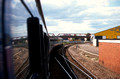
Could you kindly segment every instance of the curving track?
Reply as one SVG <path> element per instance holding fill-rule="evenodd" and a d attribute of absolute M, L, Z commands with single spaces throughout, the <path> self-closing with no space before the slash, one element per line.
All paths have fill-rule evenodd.
<path fill-rule="evenodd" d="M 97 79 L 97 77 L 90 72 L 83 66 L 71 55 L 67 49 L 67 48 L 72 45 L 67 45 L 69 46 L 63 47 L 53 48 L 53 51 L 51 52 L 50 63 L 50 78 L 53 79 L 64 79 L 62 78 L 67 79 L 80 79 L 78 78 L 82 79 L 80 78 L 87 79 Z M 20 67 L 17 67 L 15 71 L 16 79 L 22 79 L 26 78 L 25 79 L 30 75 L 29 62 L 29 57 L 26 55 L 27 56 L 25 60 L 21 63 L 22 64 L 18 66 Z M 14 57 L 18 56 L 21 57 L 20 54 L 24 55 L 23 54 L 23 50 L 20 50 L 22 51 L 17 51 L 19 52 L 15 53 Z M 19 61 L 18 59 L 21 59 L 19 58 L 16 60 Z M 65 56 L 66 54 L 67 56 L 67 57 Z M 79 75 L 77 74 L 78 72 L 79 74 Z M 25 56 L 25 51 L 24 54 Z M 75 70 L 77 71 L 72 71 Z"/>
<path fill-rule="evenodd" d="M 67 78 L 64 79 L 82 79 L 80 78 L 85 79 L 97 79 L 97 77 L 88 70 L 82 65 L 71 55 L 70 55 L 68 51 L 67 51 L 67 48 L 71 45 L 67 45 L 67 46 L 59 48 L 54 54 L 53 60 L 55 61 L 54 63 L 54 65 L 56 61 L 57 63 L 58 67 L 63 71 L 65 71 L 61 73 L 64 73 L 64 77 L 66 76 Z M 59 74 L 56 74 L 60 76 L 60 72 Z M 67 54 L 67 58 L 65 55 Z M 60 79 L 64 78 L 63 77 L 62 78 L 58 78 Z M 56 73 L 55 71 L 54 76 Z M 58 71 L 57 68 L 56 70 Z M 67 52 L 66 54 L 66 50 Z M 54 66 L 55 68 L 55 65 Z M 73 71 L 74 70 L 76 71 Z"/>
<path fill-rule="evenodd" d="M 66 50 L 66 56 L 67 56 L 66 60 L 70 63 L 72 67 L 75 71 L 76 75 L 81 79 L 81 78 L 84 79 L 97 79 L 97 77 L 88 70 L 81 64 L 75 59 L 76 58 L 72 56 L 68 50 Z M 63 57 L 64 57 L 64 56 L 63 55 Z M 68 58 L 68 59 L 67 60 L 67 58 Z"/>

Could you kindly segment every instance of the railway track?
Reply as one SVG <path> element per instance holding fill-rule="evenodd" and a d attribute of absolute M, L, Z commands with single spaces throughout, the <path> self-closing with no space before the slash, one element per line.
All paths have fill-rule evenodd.
<path fill-rule="evenodd" d="M 59 65 L 59 69 L 60 67 L 64 72 L 65 75 L 66 73 L 65 77 L 66 75 L 65 79 L 82 79 L 80 78 L 85 79 L 97 79 L 97 77 L 93 74 L 90 72 L 76 60 L 68 51 L 67 49 L 67 52 L 69 56 L 66 57 L 65 54 L 66 50 L 69 46 L 70 45 L 67 46 L 57 50 L 57 53 L 54 57 L 54 61 Z M 31 76 L 29 66 L 29 58 L 27 57 L 25 61 L 24 59 L 24 62 L 20 65 L 18 69 L 16 69 L 15 76 L 16 74 L 16 79 L 27 79 L 27 78 L 29 74 L 29 78 Z M 76 73 L 77 70 L 77 72 L 79 72 L 79 76 L 80 75 L 79 77 Z M 74 71 L 75 68 L 76 70 L 76 71 Z M 55 75 L 54 73 L 53 75 Z"/>
<path fill-rule="evenodd" d="M 77 77 L 71 68 L 66 61 L 67 60 L 63 60 L 65 59 L 61 57 L 62 52 L 63 50 L 62 51 L 63 47 L 62 49 L 63 46 L 58 46 L 60 47 L 57 47 L 52 50 L 55 50 L 51 52 L 50 61 L 50 72 L 51 76 L 50 74 L 50 79 L 79 79 Z"/>
<path fill-rule="evenodd" d="M 69 79 L 97 79 L 97 77 L 88 70 L 82 65 L 74 58 L 73 59 L 72 55 L 69 54 L 69 58 L 66 57 L 65 54 L 66 51 L 65 51 L 67 47 L 69 47 L 70 46 L 66 46 L 66 47 L 64 47 L 58 50 L 60 51 L 58 53 L 54 58 L 59 65 L 67 75 Z M 75 75 L 77 74 L 74 72 L 78 71 L 76 72 L 80 74 L 79 75 Z M 73 71 L 73 68 L 77 70 L 75 71 Z"/>
<path fill-rule="evenodd" d="M 18 54 L 27 52 L 29 50 L 26 48 L 20 48 L 19 51 L 15 52 L 16 53 L 12 56 L 15 57 L 18 55 Z"/>
<path fill-rule="evenodd" d="M 69 46 L 65 47 L 64 47 L 58 50 L 61 52 L 58 52 L 58 53 L 54 58 L 61 68 L 62 70 L 63 68 L 63 70 L 67 75 L 69 79 L 97 79 L 97 77 L 88 70 L 76 60 L 76 59 L 72 57 L 73 56 L 69 54 L 69 58 L 66 57 L 65 54 L 66 51 L 65 51 L 67 47 L 70 47 Z M 77 76 L 75 72 L 77 71 L 79 73 L 79 77 L 78 74 Z M 77 70 L 75 71 L 73 71 L 73 68 Z"/>
<path fill-rule="evenodd" d="M 29 64 L 29 58 L 25 59 L 27 60 L 23 60 L 25 61 L 20 65 L 18 69 L 16 69 L 15 75 L 19 75 L 17 74 L 23 69 L 24 69 L 25 66 Z"/>
<path fill-rule="evenodd" d="M 22 70 L 18 71 L 20 72 L 16 74 L 16 79 L 27 79 L 27 74 L 28 76 L 30 72 L 29 65 L 29 64 L 25 66 L 23 66 Z"/>
<path fill-rule="evenodd" d="M 29 57 L 27 57 L 27 59 L 23 61 L 23 62 L 16 71 L 15 73 L 16 79 L 27 79 L 24 77 L 26 77 L 28 73 L 29 75 L 30 70 L 29 69 Z"/>
<path fill-rule="evenodd" d="M 30 73 L 29 68 L 29 60 L 28 53 L 28 49 L 24 48 L 20 48 L 19 50 L 14 51 L 14 56 L 13 54 L 14 60 L 14 65 L 15 67 L 14 72 L 16 79 L 24 79 L 26 77 L 26 73 L 27 75 L 29 71 Z"/>
<path fill-rule="evenodd" d="M 57 55 L 59 56 L 55 57 L 55 59 L 60 66 L 67 75 L 69 79 L 78 79 L 78 78 L 72 69 L 69 65 L 65 58 L 64 59 L 61 55 Z"/>
<path fill-rule="evenodd" d="M 81 64 L 77 61 L 79 60 L 74 59 L 76 58 L 74 57 L 70 54 L 68 50 L 66 50 L 66 53 L 67 57 L 64 56 L 66 55 L 62 55 L 63 58 L 67 60 L 66 61 L 70 63 L 71 67 L 74 69 L 77 74 L 76 75 L 81 79 L 81 78 L 84 79 L 99 79 L 87 69 Z"/>

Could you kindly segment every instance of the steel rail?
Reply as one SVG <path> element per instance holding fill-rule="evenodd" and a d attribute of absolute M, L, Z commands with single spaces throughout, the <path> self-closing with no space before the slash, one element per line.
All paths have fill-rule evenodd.
<path fill-rule="evenodd" d="M 66 58 L 65 57 L 61 55 L 64 59 L 65 59 L 71 64 L 83 73 L 88 77 L 91 79 L 94 79 L 90 76 L 85 72 L 74 64 Z"/>
<path fill-rule="evenodd" d="M 28 69 L 27 73 L 24 78 L 25 79 L 27 79 L 28 74 L 29 76 L 30 70 Z"/>
<path fill-rule="evenodd" d="M 15 54 L 12 56 L 14 57 L 20 53 L 20 52 L 24 52 L 25 50 L 24 51 L 23 49 L 19 51 Z M 27 48 L 27 50 L 28 50 L 28 49 Z"/>
<path fill-rule="evenodd" d="M 75 61 L 88 72 L 94 77 L 97 79 L 98 79 L 96 76 L 87 69 L 81 64 L 69 53 L 69 54 L 72 58 L 74 61 Z"/>
<path fill-rule="evenodd" d="M 65 61 L 70 70 L 75 77 L 77 79 L 78 79 L 78 78 L 71 68 L 69 64 L 68 64 L 66 59 L 64 58 Z"/>
<path fill-rule="evenodd" d="M 71 79 L 72 79 L 72 78 L 66 70 L 62 65 L 59 60 L 55 57 L 55 59 L 57 62 L 65 72 L 69 77 Z"/>
<path fill-rule="evenodd" d="M 65 62 L 74 76 L 75 76 L 76 79 L 78 79 L 78 78 L 74 72 L 71 68 L 69 64 L 67 62 L 65 58 L 64 57 L 62 58 L 66 61 Z M 61 48 L 62 52 L 62 55 L 58 54 L 61 56 L 64 56 L 66 54 L 64 53 L 65 47 L 63 47 Z"/>
<path fill-rule="evenodd" d="M 34 74 L 32 74 L 29 79 L 32 79 L 33 75 Z"/>
<path fill-rule="evenodd" d="M 18 68 L 15 74 L 17 74 L 15 75 L 19 74 L 18 71 L 20 71 L 20 70 L 29 59 L 29 57 L 28 57 L 19 68 L 19 70 Z"/>
<path fill-rule="evenodd" d="M 25 65 L 25 68 L 16 75 L 16 79 L 28 66 L 29 68 L 29 63 L 26 67 Z"/>
<path fill-rule="evenodd" d="M 20 53 L 21 52 L 23 51 L 20 51 L 13 55 L 13 57 L 14 57 Z"/>

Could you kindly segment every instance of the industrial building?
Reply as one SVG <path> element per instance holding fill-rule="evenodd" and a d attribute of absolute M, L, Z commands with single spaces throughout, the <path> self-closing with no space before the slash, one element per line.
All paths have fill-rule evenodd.
<path fill-rule="evenodd" d="M 100 32 L 94 34 L 93 45 L 94 46 L 99 46 L 98 40 L 103 39 L 111 39 L 109 40 L 114 39 L 120 39 L 120 26 L 116 26 L 118 27 L 111 28 Z"/>
<path fill-rule="evenodd" d="M 102 31 L 94 34 L 95 35 L 95 39 L 120 39 L 120 26 L 116 26 L 118 27 L 111 28 L 107 30 Z"/>
<path fill-rule="evenodd" d="M 93 45 L 95 46 L 99 46 L 99 64 L 100 64 L 109 69 L 119 74 L 120 74 L 120 64 L 119 60 L 120 62 L 120 56 L 119 58 L 120 52 L 120 26 L 116 26 L 118 27 L 111 28 L 107 30 L 102 31 L 94 34 L 95 38 L 94 40 L 93 38 Z"/>

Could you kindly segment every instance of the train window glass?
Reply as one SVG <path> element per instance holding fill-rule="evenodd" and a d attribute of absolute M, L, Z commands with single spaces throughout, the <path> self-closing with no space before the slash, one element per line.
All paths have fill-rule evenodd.
<path fill-rule="evenodd" d="M 10 25 L 12 34 L 12 39 L 13 53 L 14 69 L 14 73 L 16 77 L 16 78 L 20 76 L 18 72 L 22 71 L 23 70 L 24 73 L 24 69 L 24 68 L 27 64 L 24 63 L 29 63 L 28 56 L 28 45 L 27 30 L 27 18 L 30 17 L 31 17 L 27 10 L 26 9 L 23 5 L 20 0 L 12 0 L 11 3 L 11 21 Z M 40 17 L 37 9 L 36 4 L 34 0 L 23 0 L 33 15 L 34 17 L 38 17 L 40 21 L 41 24 L 43 25 L 43 24 Z M 43 26 L 43 28 L 45 32 L 45 28 Z M 25 73 L 28 73 L 26 72 Z M 26 70 L 27 71 L 26 69 L 25 72 Z"/>
<path fill-rule="evenodd" d="M 28 57 L 28 48 L 27 33 L 27 25 L 26 21 L 27 23 L 27 18 L 30 17 L 29 13 L 27 12 L 25 8 L 20 1 L 21 0 L 12 0 L 11 3 L 11 26 L 12 38 L 13 54 L 14 69 L 14 73 L 16 77 L 16 78 L 21 77 L 20 72 L 22 71 L 26 73 L 23 74 L 24 78 L 25 76 L 24 74 L 27 73 L 28 70 L 24 70 L 25 66 L 26 68 L 29 62 Z"/>
<path fill-rule="evenodd" d="M 2 14 L 1 16 L 2 12 L 2 0 L 0 0 L 0 46 L 1 46 L 2 40 L 2 29 L 1 25 L 2 26 L 1 22 L 2 20 L 2 16 L 1 18 Z M 0 48 L 1 50 L 1 47 Z"/>
<path fill-rule="evenodd" d="M 0 78 L 3 78 L 3 65 L 2 62 L 3 64 L 2 58 L 3 60 L 2 49 L 2 21 L 1 23 L 2 19 L 2 0 L 0 0 Z"/>

